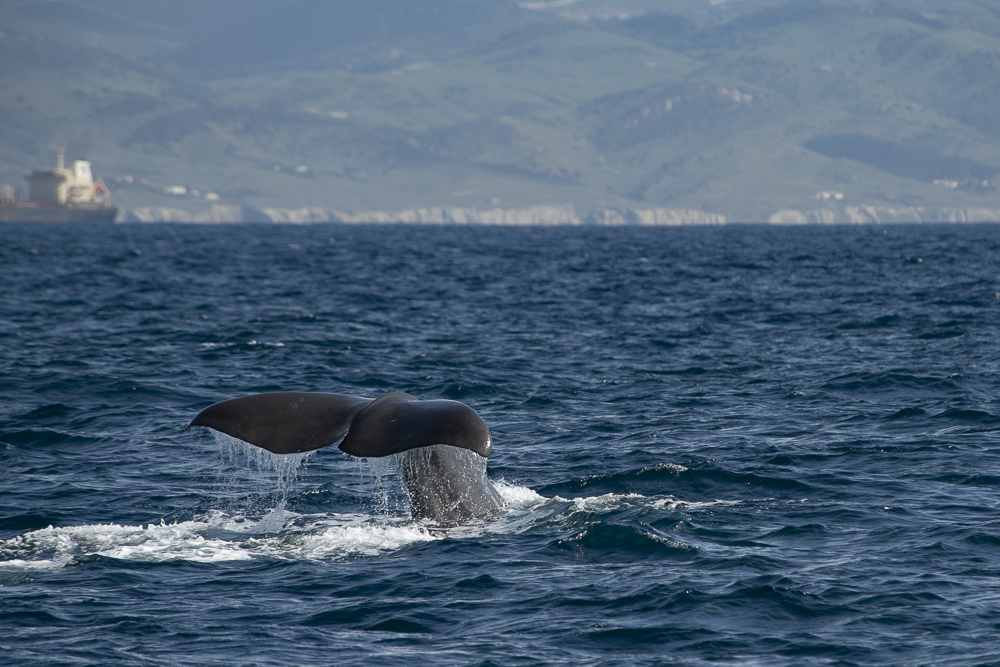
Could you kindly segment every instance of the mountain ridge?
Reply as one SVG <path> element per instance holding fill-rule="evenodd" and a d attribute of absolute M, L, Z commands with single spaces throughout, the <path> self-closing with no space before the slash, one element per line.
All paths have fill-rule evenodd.
<path fill-rule="evenodd" d="M 997 2 L 814 0 L 674 3 L 671 16 L 656 11 L 662 4 L 643 0 L 590 0 L 526 10 L 523 3 L 477 0 L 434 0 L 407 14 L 402 0 L 320 2 L 316 0 L 220 2 L 204 9 L 190 0 L 157 11 L 120 0 L 56 0 L 43 6 L 14 0 L 0 8 L 0 146 L 0 181 L 18 186 L 25 170 L 46 164 L 64 140 L 71 156 L 88 157 L 111 188 L 114 201 L 127 208 L 149 206 L 201 211 L 210 193 L 222 204 L 278 209 L 411 210 L 423 208 L 516 209 L 562 202 L 582 211 L 615 208 L 701 210 L 733 220 L 767 220 L 779 210 L 813 211 L 816 194 L 836 190 L 850 206 L 1000 209 L 995 183 L 1000 161 L 1000 7 Z M 355 35 L 349 43 L 323 31 L 341 17 Z M 234 42 L 256 51 L 259 59 L 222 57 Z"/>

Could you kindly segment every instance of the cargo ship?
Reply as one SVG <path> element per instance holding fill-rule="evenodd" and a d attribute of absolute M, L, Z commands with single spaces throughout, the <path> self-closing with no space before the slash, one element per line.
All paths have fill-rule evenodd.
<path fill-rule="evenodd" d="M 0 222 L 113 222 L 119 209 L 110 203 L 108 189 L 100 179 L 94 179 L 89 161 L 75 160 L 71 170 L 65 167 L 64 151 L 60 149 L 57 154 L 57 161 L 55 169 L 36 169 L 25 176 L 29 187 L 29 198 L 25 200 L 15 198 L 13 186 L 4 185 L 0 191 Z"/>

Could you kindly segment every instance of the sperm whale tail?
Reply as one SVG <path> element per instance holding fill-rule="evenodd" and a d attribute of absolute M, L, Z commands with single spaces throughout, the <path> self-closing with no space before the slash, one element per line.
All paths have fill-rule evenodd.
<path fill-rule="evenodd" d="M 392 392 L 373 400 L 344 394 L 279 392 L 253 395 L 216 403 L 200 412 L 186 427 L 204 426 L 221 432 L 277 454 L 291 454 L 312 451 L 340 442 L 340 450 L 357 457 L 394 457 L 397 474 L 410 500 L 411 513 L 414 519 L 429 519 L 442 523 L 457 523 L 494 513 L 503 501 L 486 476 L 486 460 L 492 452 L 492 439 L 488 427 L 473 409 L 459 402 L 448 400 L 421 401 L 406 393 Z"/>
<path fill-rule="evenodd" d="M 487 459 L 492 451 L 492 440 L 488 427 L 473 409 L 459 402 L 448 400 L 421 401 L 406 393 L 392 392 L 373 400 L 344 394 L 277 392 L 247 396 L 217 403 L 200 412 L 186 427 L 206 426 L 277 454 L 288 454 L 312 451 L 340 442 L 341 451 L 359 457 L 384 457 L 420 447 L 442 444 L 469 450 Z"/>

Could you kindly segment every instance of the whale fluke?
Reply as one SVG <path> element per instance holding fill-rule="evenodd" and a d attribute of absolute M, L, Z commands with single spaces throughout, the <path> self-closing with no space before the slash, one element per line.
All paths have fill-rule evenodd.
<path fill-rule="evenodd" d="M 383 457 L 413 449 L 435 445 L 447 445 L 470 450 L 487 459 L 492 451 L 491 435 L 487 426 L 473 409 L 460 402 L 448 400 L 435 400 L 421 401 L 407 393 L 393 392 L 382 396 L 365 406 L 355 417 L 349 432 L 338 448 L 351 455 L 361 457 Z"/>
<path fill-rule="evenodd" d="M 334 444 L 346 436 L 354 418 L 371 400 L 354 396 L 339 394 L 292 392 L 274 392 L 254 395 L 228 400 L 212 405 L 201 412 L 188 424 L 187 429 L 197 426 L 206 426 L 277 454 L 291 454 L 312 451 Z"/>
<path fill-rule="evenodd" d="M 277 392 L 247 396 L 217 403 L 200 412 L 186 427 L 206 426 L 277 454 L 291 454 L 311 451 L 331 445 L 343 439 L 339 449 L 356 457 L 383 457 L 420 447 L 442 444 L 470 450 L 486 458 L 491 454 L 492 444 L 489 429 L 473 409 L 457 401 L 445 400 L 422 401 L 404 392 L 388 393 L 374 400 L 343 394 Z"/>
<path fill-rule="evenodd" d="M 393 456 L 397 474 L 410 500 L 411 513 L 414 519 L 428 519 L 442 523 L 462 522 L 494 513 L 503 505 L 502 499 L 486 475 L 486 458 L 492 453 L 492 439 L 487 425 L 472 408 L 456 401 L 446 400 L 421 401 L 407 393 L 393 392 L 374 400 L 343 394 L 280 392 L 247 396 L 216 403 L 201 412 L 187 425 L 208 427 L 277 454 L 291 454 L 312 451 L 340 442 L 339 449 L 353 456 L 366 458 Z"/>

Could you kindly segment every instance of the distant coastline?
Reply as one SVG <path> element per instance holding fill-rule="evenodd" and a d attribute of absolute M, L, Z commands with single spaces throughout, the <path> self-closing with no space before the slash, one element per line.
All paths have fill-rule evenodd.
<path fill-rule="evenodd" d="M 454 207 L 414 208 L 394 211 L 375 210 L 350 213 L 321 207 L 305 207 L 296 209 L 256 207 L 240 205 L 214 205 L 208 208 L 194 211 L 167 207 L 139 207 L 121 210 L 117 222 L 213 224 L 264 223 L 283 224 L 313 224 L 317 223 L 521 226 L 710 226 L 747 223 L 767 223 L 772 225 L 934 223 L 977 223 L 1000 222 L 1000 209 L 935 207 L 842 205 L 819 209 L 781 209 L 762 220 L 738 219 L 696 209 L 668 208 L 599 208 L 581 216 L 571 205 L 548 205 L 511 209 L 481 209 Z"/>

